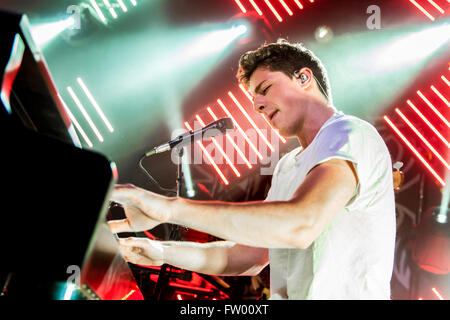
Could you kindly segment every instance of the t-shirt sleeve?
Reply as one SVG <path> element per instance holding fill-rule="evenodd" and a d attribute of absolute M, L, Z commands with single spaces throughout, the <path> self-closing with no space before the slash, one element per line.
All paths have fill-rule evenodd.
<path fill-rule="evenodd" d="M 362 152 L 364 145 L 364 130 L 359 122 L 348 119 L 343 119 L 330 124 L 318 133 L 314 142 L 314 147 L 308 160 L 308 172 L 318 165 L 334 158 L 345 160 L 352 162 L 358 177 L 358 184 L 355 193 L 347 205 L 348 206 L 353 203 L 359 194 L 361 181 L 360 168 L 362 164 Z"/>

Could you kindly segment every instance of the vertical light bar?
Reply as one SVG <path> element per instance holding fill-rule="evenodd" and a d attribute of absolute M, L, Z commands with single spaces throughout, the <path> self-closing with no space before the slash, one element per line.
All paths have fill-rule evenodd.
<path fill-rule="evenodd" d="M 104 23 L 106 23 L 106 19 L 97 3 L 96 2 L 95 0 L 90 0 L 90 2 L 97 14 Z"/>
<path fill-rule="evenodd" d="M 284 21 L 283 20 L 281 17 L 272 5 L 268 0 L 264 0 L 266 4 L 278 20 L 280 22 Z"/>
<path fill-rule="evenodd" d="M 270 122 L 265 118 L 264 114 L 260 113 L 260 114 L 267 123 L 271 128 L 278 136 L 283 143 L 286 143 L 286 139 L 279 134 L 278 130 L 273 128 Z M 249 93 L 248 92 L 241 83 L 240 85 L 239 83 L 239 87 L 247 97 L 252 104 L 253 104 L 253 100 Z"/>
<path fill-rule="evenodd" d="M 208 152 L 201 142 L 202 141 L 197 141 L 197 143 L 207 157 L 210 162 L 213 166 L 216 171 L 221 178 L 225 185 L 229 185 L 229 183 L 228 181 L 222 172 L 214 161 L 212 157 Z M 190 123 L 185 122 L 184 124 L 189 131 L 191 131 L 193 130 L 189 124 Z"/>
<path fill-rule="evenodd" d="M 123 0 L 117 0 L 117 1 L 123 12 L 127 12 L 128 10 L 128 9 L 124 3 Z"/>
<path fill-rule="evenodd" d="M 450 144 L 449 143 L 440 133 L 427 119 L 416 107 L 410 100 L 406 100 L 409 105 L 430 128 L 447 146 L 449 148 L 450 148 Z"/>
<path fill-rule="evenodd" d="M 255 0 L 249 0 L 252 5 L 260 16 L 264 15 L 263 14 L 259 7 L 257 5 L 254 1 Z"/>
<path fill-rule="evenodd" d="M 211 137 L 211 139 L 220 152 L 234 172 L 237 177 L 240 177 L 241 175 L 240 173 L 234 165 L 231 160 L 227 155 L 223 149 L 214 137 Z M 204 126 L 205 128 L 205 124 L 199 115 L 196 115 L 196 119 L 199 121 L 203 128 Z"/>
<path fill-rule="evenodd" d="M 288 13 L 291 17 L 293 14 L 293 13 L 289 7 L 287 5 L 284 0 L 279 0 L 279 1 L 287 12 L 288 12 Z"/>
<path fill-rule="evenodd" d="M 130 1 L 134 7 L 135 6 L 137 5 L 137 4 L 135 0 L 130 0 Z"/>
<path fill-rule="evenodd" d="M 66 288 L 65 294 L 64 295 L 63 300 L 71 300 L 71 295 L 72 297 L 73 292 L 75 289 L 76 288 L 74 283 L 67 283 Z"/>
<path fill-rule="evenodd" d="M 427 16 L 430 20 L 435 21 L 435 18 L 427 11 L 414 0 L 409 0 L 412 4 L 418 8 L 421 12 Z"/>
<path fill-rule="evenodd" d="M 297 5 L 300 9 L 303 9 L 303 5 L 301 4 L 299 0 L 294 0 Z"/>
<path fill-rule="evenodd" d="M 113 132 L 114 130 L 111 124 L 104 114 L 100 107 L 87 87 L 82 79 L 78 77 L 77 81 L 81 87 L 91 103 L 107 127 L 110 132 Z"/>
<path fill-rule="evenodd" d="M 249 138 L 242 129 L 234 118 L 223 103 L 220 99 L 217 99 L 217 101 L 223 110 L 227 115 L 229 117 L 232 119 L 239 132 L 241 133 L 246 141 L 256 154 L 261 161 L 264 158 L 254 145 Z"/>
<path fill-rule="evenodd" d="M 432 289 L 431 289 L 436 296 L 441 300 L 445 300 L 442 296 L 437 290 L 434 286 Z"/>
<path fill-rule="evenodd" d="M 431 88 L 441 100 L 445 103 L 446 103 L 447 106 L 450 107 L 450 103 L 449 102 L 433 85 L 432 84 Z"/>
<path fill-rule="evenodd" d="M 448 79 L 447 81 L 447 78 L 443 75 L 442 74 L 441 78 L 450 88 L 450 83 Z"/>
<path fill-rule="evenodd" d="M 77 129 L 80 133 L 83 138 L 88 145 L 88 146 L 92 148 L 93 146 L 92 142 L 90 140 L 83 129 L 82 128 L 79 123 L 70 110 L 64 100 L 60 97 L 61 100 L 70 119 L 74 124 Z"/>
<path fill-rule="evenodd" d="M 240 156 L 244 161 L 249 169 L 253 168 L 249 161 L 245 156 L 244 154 L 234 141 L 232 137 L 227 133 L 226 132 L 226 137 L 231 143 L 236 150 Z M 207 110 L 213 119 L 216 121 L 218 120 L 217 116 L 214 113 L 210 107 L 207 107 Z"/>
<path fill-rule="evenodd" d="M 429 3 L 434 7 L 442 14 L 446 13 L 445 12 L 443 9 L 432 0 L 428 0 Z"/>
<path fill-rule="evenodd" d="M 447 126 L 448 127 L 450 127 L 450 123 L 447 120 L 434 106 L 421 92 L 422 91 L 418 90 L 417 93 L 422 99 L 435 113 Z"/>
<path fill-rule="evenodd" d="M 67 89 L 72 98 L 89 124 L 96 135 L 100 142 L 103 142 L 104 140 L 102 136 L 95 125 L 83 106 L 71 87 L 69 86 Z"/>
<path fill-rule="evenodd" d="M 271 150 L 273 152 L 276 150 L 263 134 L 256 124 L 239 102 L 232 93 L 233 92 L 229 91 L 228 94 L 244 115 L 254 128 L 257 132 L 259 135 L 268 146 Z"/>
<path fill-rule="evenodd" d="M 117 18 L 117 14 L 114 9 L 111 5 L 109 1 L 110 0 L 103 0 L 103 1 L 108 9 L 113 18 L 115 19 Z"/>
<path fill-rule="evenodd" d="M 438 175 L 428 163 L 420 154 L 414 147 L 404 136 L 400 131 L 392 122 L 386 115 L 383 118 L 397 134 L 405 143 L 410 149 L 418 158 L 433 175 L 441 184 L 442 186 L 446 185 L 442 178 Z"/>
<path fill-rule="evenodd" d="M 243 13 L 246 13 L 247 11 L 240 1 L 238 0 L 234 0 L 235 2 L 239 7 Z"/>
<path fill-rule="evenodd" d="M 444 159 L 435 149 L 421 133 L 414 126 L 401 111 L 397 108 L 395 108 L 396 113 L 400 115 L 400 116 L 403 120 L 416 134 L 427 146 L 435 155 L 444 165 L 449 170 L 450 170 L 450 166 Z"/>

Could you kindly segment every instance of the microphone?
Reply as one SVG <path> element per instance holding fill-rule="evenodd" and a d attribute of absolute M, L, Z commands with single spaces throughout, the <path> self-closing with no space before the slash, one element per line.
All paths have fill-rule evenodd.
<path fill-rule="evenodd" d="M 225 134 L 227 130 L 234 130 L 234 124 L 231 118 L 222 118 L 213 122 L 200 129 L 194 131 L 190 131 L 168 142 L 158 146 L 147 152 L 144 156 L 145 157 L 171 150 L 175 147 L 181 147 L 192 144 L 196 141 L 218 136 Z"/>

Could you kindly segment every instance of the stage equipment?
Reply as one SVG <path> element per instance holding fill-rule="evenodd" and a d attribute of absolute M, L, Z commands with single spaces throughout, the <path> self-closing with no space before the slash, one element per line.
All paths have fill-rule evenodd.
<path fill-rule="evenodd" d="M 4 228 L 0 235 L 2 262 L 0 268 L 1 296 L 13 298 L 54 299 L 70 298 L 75 289 L 84 298 L 123 298 L 124 289 L 134 288 L 139 299 L 138 289 L 126 262 L 122 259 L 115 239 L 106 224 L 108 197 L 118 177 L 114 163 L 99 153 L 83 150 L 54 83 L 44 58 L 32 38 L 27 15 L 0 11 L 0 70 L 1 90 L 0 117 L 0 137 L 2 152 L 0 159 L 0 172 L 4 186 L 2 194 L 2 224 Z M 127 286 L 106 291 L 90 285 L 97 285 L 99 280 L 110 279 L 127 279 Z M 118 258 L 118 263 L 111 267 L 111 256 Z M 95 272 L 95 284 L 87 273 Z M 59 294 L 61 286 L 67 289 L 64 295 Z"/>

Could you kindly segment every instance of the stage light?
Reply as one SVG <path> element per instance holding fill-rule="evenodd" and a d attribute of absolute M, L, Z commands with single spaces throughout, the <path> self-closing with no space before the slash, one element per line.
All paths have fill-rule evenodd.
<path fill-rule="evenodd" d="M 400 115 L 400 116 L 404 122 L 408 125 L 425 144 L 433 153 L 444 165 L 448 170 L 450 170 L 450 166 L 446 161 L 436 150 L 420 132 L 398 108 L 395 108 L 395 112 Z"/>
<path fill-rule="evenodd" d="M 300 1 L 298 0 L 294 0 L 297 5 L 300 9 L 303 9 L 304 8 Z"/>
<path fill-rule="evenodd" d="M 254 1 L 255 0 L 249 0 L 252 5 L 255 9 L 258 14 L 258 15 L 262 16 L 263 14 L 261 10 Z"/>
<path fill-rule="evenodd" d="M 246 13 L 247 11 L 240 1 L 238 0 L 234 0 L 239 7 L 243 13 Z"/>
<path fill-rule="evenodd" d="M 447 79 L 443 74 L 441 77 L 441 78 L 450 88 L 450 81 L 448 80 Z"/>
<path fill-rule="evenodd" d="M 330 41 L 333 37 L 333 32 L 331 28 L 327 26 L 321 26 L 317 28 L 315 32 L 315 39 L 319 42 L 326 42 Z"/>
<path fill-rule="evenodd" d="M 81 127 L 79 123 L 70 110 L 64 100 L 60 97 L 60 101 L 61 100 L 66 111 L 72 123 L 74 123 L 75 126 L 78 131 L 81 135 L 84 140 L 88 145 L 88 146 L 92 148 L 93 146 L 93 144 L 86 134 L 82 127 Z"/>
<path fill-rule="evenodd" d="M 404 142 L 416 156 L 422 163 L 432 174 L 436 179 L 442 186 L 445 186 L 446 184 L 444 181 L 436 172 L 411 143 L 401 132 L 389 118 L 385 115 L 383 118 Z"/>
<path fill-rule="evenodd" d="M 408 0 L 417 8 L 432 21 L 435 21 L 435 18 L 426 10 L 419 4 L 414 0 Z"/>
<path fill-rule="evenodd" d="M 445 12 L 436 2 L 432 0 L 428 0 L 428 2 L 442 14 L 446 13 Z"/>
<path fill-rule="evenodd" d="M 427 125 L 440 139 L 448 148 L 450 148 L 450 144 L 445 138 L 431 123 L 418 109 L 410 100 L 407 100 L 407 103 L 415 112 Z"/>
<path fill-rule="evenodd" d="M 266 4 L 272 12 L 279 22 L 282 22 L 283 20 L 279 14 L 276 10 L 268 0 L 264 0 Z"/>
<path fill-rule="evenodd" d="M 111 124 L 101 109 L 97 102 L 88 88 L 82 79 L 78 77 L 77 81 L 87 97 L 103 121 L 110 132 L 113 132 L 114 130 Z"/>
<path fill-rule="evenodd" d="M 90 0 L 90 2 L 95 11 L 97 15 L 101 20 L 103 23 L 107 23 L 106 17 L 103 14 L 103 13 L 98 5 L 95 0 Z"/>
<path fill-rule="evenodd" d="M 85 118 L 88 123 L 100 142 L 103 142 L 104 140 L 102 136 L 97 128 L 91 118 L 82 104 L 78 97 L 70 86 L 66 88 L 75 103 Z"/>
<path fill-rule="evenodd" d="M 445 300 L 435 287 L 434 287 L 431 289 L 435 295 L 440 299 L 438 300 Z"/>
<path fill-rule="evenodd" d="M 279 1 L 282 5 L 286 11 L 291 17 L 293 14 L 292 10 L 290 9 L 284 1 L 285 0 L 279 0 Z"/>
<path fill-rule="evenodd" d="M 73 27 L 75 24 L 75 20 L 72 16 L 60 21 L 41 24 L 31 27 L 32 36 L 37 45 L 42 48 L 43 47 L 67 29 Z"/>
<path fill-rule="evenodd" d="M 436 95 L 449 107 L 450 107 L 450 103 L 449 102 L 433 85 L 432 84 L 431 88 Z"/>
<path fill-rule="evenodd" d="M 248 31 L 248 27 L 243 24 L 235 24 L 228 28 L 210 31 L 190 42 L 190 44 L 181 50 L 177 56 L 171 59 L 170 64 L 177 60 L 177 63 L 186 63 L 197 60 L 207 56 L 221 52 L 237 39 L 244 36 Z"/>
<path fill-rule="evenodd" d="M 386 43 L 385 45 L 377 48 L 372 57 L 373 64 L 372 62 L 373 67 L 381 71 L 388 69 L 391 71 L 397 70 L 421 61 L 431 55 L 443 45 L 449 41 L 450 37 L 450 25 L 446 24 L 443 24 L 412 33 L 406 36 L 402 36 Z"/>
<path fill-rule="evenodd" d="M 448 127 L 450 127 L 450 123 L 446 119 L 436 108 L 422 93 L 419 89 L 417 92 L 417 93 L 422 99 L 433 111 L 447 126 Z"/>

